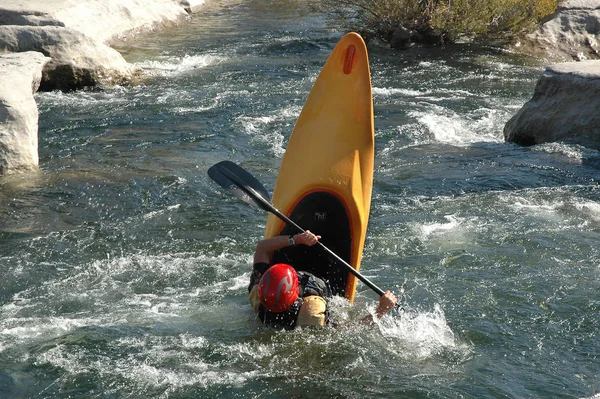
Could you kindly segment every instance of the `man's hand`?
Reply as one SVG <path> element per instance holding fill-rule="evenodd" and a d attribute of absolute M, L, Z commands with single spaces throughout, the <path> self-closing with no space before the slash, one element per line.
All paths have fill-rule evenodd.
<path fill-rule="evenodd" d="M 269 263 L 274 252 L 282 248 L 290 246 L 289 237 L 290 236 L 284 235 L 264 239 L 258 242 L 254 256 L 254 263 Z M 316 235 L 307 230 L 305 232 L 297 234 L 293 236 L 295 244 L 311 246 L 317 243 L 321 236 Z"/>
<path fill-rule="evenodd" d="M 376 310 L 377 317 L 382 317 L 386 313 L 392 309 L 393 309 L 397 301 L 396 296 L 392 292 L 388 290 L 384 295 L 379 297 L 379 304 Z"/>
<path fill-rule="evenodd" d="M 297 234 L 293 236 L 294 240 L 297 245 L 304 245 L 311 246 L 317 243 L 321 236 L 313 234 L 313 233 L 308 230 L 304 232 Z"/>

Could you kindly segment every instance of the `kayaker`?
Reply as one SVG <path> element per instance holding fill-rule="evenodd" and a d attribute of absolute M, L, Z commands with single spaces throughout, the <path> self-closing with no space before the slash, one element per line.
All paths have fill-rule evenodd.
<path fill-rule="evenodd" d="M 274 252 L 285 247 L 295 245 L 304 245 L 311 246 L 317 243 L 321 237 L 307 231 L 293 236 L 277 236 L 259 241 L 255 251 L 253 263 L 253 270 L 249 287 L 249 298 L 255 312 L 263 323 L 279 328 L 292 329 L 297 326 L 324 326 L 330 323 L 327 310 L 327 301 L 332 295 L 328 283 L 319 277 L 284 264 L 271 265 L 270 261 Z M 377 317 L 381 317 L 395 306 L 397 300 L 393 292 L 387 291 L 379 299 L 379 303 L 375 313 Z M 368 324 L 373 323 L 373 319 L 370 315 L 361 320 Z"/>

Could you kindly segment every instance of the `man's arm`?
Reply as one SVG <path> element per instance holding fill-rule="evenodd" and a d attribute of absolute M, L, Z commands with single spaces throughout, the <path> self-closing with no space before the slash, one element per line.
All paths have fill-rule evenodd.
<path fill-rule="evenodd" d="M 278 250 L 292 245 L 289 236 L 276 236 L 270 238 L 264 239 L 258 242 L 254 255 L 254 264 L 259 263 L 269 263 L 274 252 Z M 307 230 L 305 232 L 293 235 L 293 239 L 296 245 L 304 245 L 311 246 L 317 243 L 321 236 L 316 235 Z"/>

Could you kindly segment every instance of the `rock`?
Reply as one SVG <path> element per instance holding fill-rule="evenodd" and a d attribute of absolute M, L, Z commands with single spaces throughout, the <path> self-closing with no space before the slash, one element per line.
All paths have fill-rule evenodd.
<path fill-rule="evenodd" d="M 78 31 L 98 41 L 105 43 L 118 36 L 128 34 L 134 34 L 142 30 L 148 30 L 160 25 L 176 23 L 187 15 L 180 0 L 42 0 L 2 0 L 0 4 L 0 15 L 6 12 L 24 14 L 29 19 L 35 19 L 30 16 L 38 14 L 38 18 L 48 21 L 55 21 L 62 26 Z M 197 5 L 199 0 L 188 0 Z"/>
<path fill-rule="evenodd" d="M 600 58 L 598 44 L 600 37 L 600 2 L 596 0 L 570 0 L 559 4 L 556 12 L 550 20 L 544 23 L 534 32 L 525 36 L 518 46 L 518 50 L 545 57 L 557 62 Z"/>
<path fill-rule="evenodd" d="M 409 47 L 412 43 L 412 37 L 411 32 L 407 29 L 401 26 L 399 26 L 393 33 L 390 42 L 390 47 L 397 49 L 405 49 Z"/>
<path fill-rule="evenodd" d="M 176 23 L 186 16 L 188 12 L 198 9 L 205 0 L 120 0 L 2 0 L 0 7 L 0 51 L 39 51 L 52 58 L 52 62 L 48 63 L 44 69 L 40 90 L 52 90 L 57 89 L 66 91 L 78 89 L 88 86 L 107 85 L 129 82 L 135 75 L 135 71 L 118 52 L 108 46 L 112 40 L 122 39 L 159 26 Z"/>
<path fill-rule="evenodd" d="M 49 25 L 52 26 L 64 26 L 64 24 L 47 14 L 37 11 L 21 11 L 1 8 L 0 17 L 0 25 L 20 25 L 43 26 Z"/>
<path fill-rule="evenodd" d="M 8 25 L 0 27 L 0 51 L 18 52 L 31 51 L 41 52 L 52 59 L 45 67 L 40 89 L 44 91 L 50 91 L 56 89 L 67 91 L 100 84 L 111 84 L 129 82 L 134 74 L 134 68 L 124 60 L 120 53 L 104 44 L 94 40 L 79 32 L 68 28 L 57 26 L 24 26 Z"/>
<path fill-rule="evenodd" d="M 589 61 L 565 63 L 547 67 L 537 83 L 532 99 L 507 122 L 504 129 L 505 140 L 523 145 L 532 145 L 546 142 L 559 141 L 579 144 L 594 149 L 600 150 L 600 96 L 600 61 Z"/>
<path fill-rule="evenodd" d="M 183 7 L 185 11 L 191 14 L 197 12 L 201 7 L 204 4 L 205 0 L 182 0 L 180 3 L 182 7 Z"/>
<path fill-rule="evenodd" d="M 38 166 L 38 109 L 33 95 L 37 90 L 41 80 L 42 66 L 51 59 L 38 52 L 22 52 L 24 53 L 0 55 L 0 111 L 0 175 L 21 170 L 35 170 Z"/>
<path fill-rule="evenodd" d="M 177 23 L 189 13 L 198 10 L 205 0 L 0 0 L 0 52 L 14 52 L 19 54 L 5 55 L 0 61 L 0 175 L 22 169 L 32 169 L 38 166 L 37 143 L 37 109 L 32 93 L 40 88 L 44 90 L 73 90 L 87 86 L 108 85 L 130 81 L 137 71 L 116 51 L 109 47 L 111 41 L 124 38 L 162 25 Z"/>

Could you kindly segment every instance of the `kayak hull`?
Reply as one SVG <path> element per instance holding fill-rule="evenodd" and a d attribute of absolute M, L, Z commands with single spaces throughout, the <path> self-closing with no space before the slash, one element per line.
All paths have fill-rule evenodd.
<path fill-rule="evenodd" d="M 374 158 L 374 130 L 372 92 L 367 50 L 362 38 L 357 33 L 349 33 L 338 42 L 319 75 L 304 105 L 288 143 L 281 165 L 272 200 L 274 206 L 303 228 L 321 236 L 322 243 L 359 271 L 366 234 L 372 193 Z M 272 261 L 289 263 L 299 270 L 309 271 L 329 280 L 334 294 L 344 296 L 352 302 L 356 289 L 356 278 L 318 247 L 294 246 L 278 251 Z M 287 226 L 274 215 L 269 215 L 264 237 L 297 233 L 291 226 Z"/>

